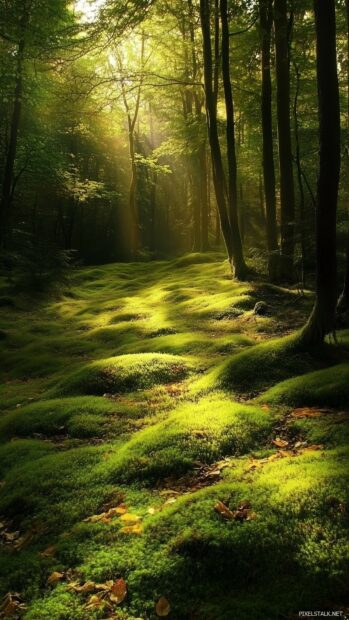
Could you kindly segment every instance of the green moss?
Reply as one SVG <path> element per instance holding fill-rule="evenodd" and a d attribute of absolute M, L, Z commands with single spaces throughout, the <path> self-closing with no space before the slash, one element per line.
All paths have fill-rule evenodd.
<path fill-rule="evenodd" d="M 228 262 L 213 254 L 188 256 L 174 261 L 100 266 L 75 271 L 71 291 L 60 298 L 41 299 L 35 307 L 22 298 L 13 312 L 3 307 L 0 399 L 5 410 L 0 425 L 0 466 L 1 476 L 0 519 L 22 533 L 38 528 L 27 547 L 16 553 L 10 544 L 5 546 L 0 561 L 0 591 L 20 591 L 26 599 L 28 620 L 75 620 L 107 616 L 106 612 L 86 612 L 86 598 L 67 591 L 64 583 L 50 589 L 46 577 L 54 570 L 76 569 L 79 580 L 127 579 L 128 597 L 117 609 L 120 620 L 143 618 L 155 619 L 155 603 L 162 594 L 169 599 L 175 620 L 193 617 L 229 620 L 275 620 L 303 609 L 321 609 L 328 600 L 342 601 L 349 569 L 348 530 L 348 433 L 344 415 L 337 411 L 306 420 L 290 417 L 290 406 L 346 407 L 347 367 L 330 346 L 311 352 L 302 351 L 295 336 L 254 345 L 267 334 L 287 332 L 293 324 L 300 325 L 309 309 L 310 295 L 294 304 L 297 292 L 232 281 Z M 251 460 L 264 459 L 275 452 L 270 443 L 287 421 L 289 431 L 310 443 L 323 443 L 327 449 L 262 463 L 262 467 L 251 469 Z M 129 511 L 141 517 L 143 530 L 140 536 L 124 533 L 117 517 L 106 523 L 84 522 L 89 517 L 125 500 Z M 257 518 L 250 521 L 226 521 L 213 509 L 218 499 L 234 510 L 242 500 L 249 500 Z M 283 380 L 260 401 L 247 404 L 234 401 L 231 394 L 252 395 Z M 261 299 L 272 309 L 269 317 L 255 317 L 249 310 Z M 53 543 L 57 547 L 54 558 L 42 558 L 38 553 Z M 226 455 L 229 463 L 217 474 L 218 463 Z M 203 473 L 211 463 L 216 472 L 212 479 Z M 346 348 L 347 332 L 338 335 L 339 342 Z M 265 400 L 276 408 L 262 408 Z M 166 504 L 168 494 L 177 501 Z"/>
<path fill-rule="evenodd" d="M 48 437 L 63 435 L 80 438 L 102 436 L 111 431 L 118 434 L 126 430 L 128 419 L 134 417 L 135 408 L 124 403 L 121 404 L 115 401 L 96 397 L 75 397 L 38 402 L 22 407 L 3 417 L 0 421 L 0 439 L 4 440 L 14 437 L 24 437 L 39 434 Z"/>
<path fill-rule="evenodd" d="M 125 446 L 118 451 L 115 458 L 111 458 L 109 464 L 112 471 L 112 477 L 117 481 L 148 478 L 157 479 L 172 475 L 177 476 L 193 469 L 197 463 L 209 463 L 226 455 L 242 454 L 264 441 L 271 429 L 274 418 L 270 413 L 258 408 L 232 402 L 224 396 L 212 395 L 201 400 L 197 403 L 193 402 L 181 406 L 163 421 L 137 433 Z"/>
<path fill-rule="evenodd" d="M 148 388 L 154 385 L 179 381 L 187 376 L 192 366 L 188 360 L 184 358 L 163 354 L 144 353 L 135 355 L 125 355 L 102 360 L 88 365 L 78 371 L 54 390 L 52 394 L 89 394 L 101 395 L 105 393 L 116 393 Z"/>
<path fill-rule="evenodd" d="M 270 389 L 261 397 L 261 401 L 273 404 L 283 404 L 296 407 L 308 406 L 347 407 L 349 400 L 349 363 L 342 364 L 310 373 L 280 383 Z"/>
<path fill-rule="evenodd" d="M 239 392 L 251 393 L 256 392 L 284 379 L 305 373 L 328 364 L 333 364 L 340 355 L 335 348 L 327 344 L 314 350 L 305 350 L 300 346 L 297 335 L 265 342 L 240 353 L 229 360 L 223 365 L 218 374 L 218 382 L 223 388 Z"/>

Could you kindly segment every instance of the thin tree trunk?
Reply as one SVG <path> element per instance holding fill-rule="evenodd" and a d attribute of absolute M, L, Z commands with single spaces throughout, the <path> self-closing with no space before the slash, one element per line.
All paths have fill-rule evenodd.
<path fill-rule="evenodd" d="M 294 241 L 294 230 L 295 206 L 292 154 L 290 112 L 290 71 L 289 48 L 289 27 L 287 15 L 287 0 L 275 0 L 274 8 L 276 66 L 277 100 L 278 138 L 279 152 L 280 180 L 281 220 L 281 278 L 288 279 L 293 279 Z"/>
<path fill-rule="evenodd" d="M 231 229 L 226 207 L 225 190 L 226 184 L 221 155 L 218 133 L 216 107 L 216 77 L 214 80 L 214 88 L 212 79 L 213 77 L 212 54 L 210 27 L 210 0 L 200 0 L 200 16 L 203 40 L 205 98 L 208 134 L 211 153 L 212 165 L 213 181 L 220 220 L 221 228 L 230 263 L 232 264 L 233 258 L 233 249 L 232 244 Z M 217 25 L 215 31 L 215 41 L 217 38 Z"/>
<path fill-rule="evenodd" d="M 339 313 L 347 313 L 349 309 L 349 231 L 347 232 L 346 255 L 346 262 L 344 282 L 343 289 L 339 298 L 338 303 L 338 309 Z M 347 79 L 347 133 L 348 131 L 347 140 L 347 165 L 349 160 L 349 0 L 346 0 L 346 9 L 347 31 L 347 60 L 348 64 Z"/>
<path fill-rule="evenodd" d="M 243 279 L 246 274 L 246 265 L 244 260 L 242 244 L 238 218 L 237 176 L 237 168 L 235 142 L 234 104 L 230 74 L 230 66 L 229 31 L 227 7 L 227 0 L 220 0 L 220 9 L 222 28 L 222 70 L 224 93 L 226 112 L 226 135 L 228 162 L 228 208 L 232 239 L 233 251 L 233 257 L 235 276 L 239 279 Z"/>
<path fill-rule="evenodd" d="M 18 137 L 22 107 L 23 83 L 23 67 L 25 47 L 25 36 L 29 15 L 27 10 L 26 3 L 24 3 L 23 12 L 20 23 L 20 36 L 17 53 L 16 79 L 14 95 L 14 103 L 10 128 L 10 132 L 3 179 L 1 200 L 0 207 L 0 247 L 3 247 L 6 242 L 9 215 L 13 198 L 13 185 L 14 169 L 16 157 Z"/>
<path fill-rule="evenodd" d="M 260 27 L 262 62 L 262 87 L 261 108 L 263 143 L 263 170 L 265 201 L 265 216 L 268 257 L 268 268 L 269 276 L 271 281 L 276 281 L 279 276 L 279 249 L 277 227 L 276 210 L 275 172 L 273 146 L 272 123 L 272 95 L 270 50 L 271 44 L 271 35 L 273 18 L 272 5 L 272 0 L 260 0 L 259 10 L 260 12 Z"/>
<path fill-rule="evenodd" d="M 326 335 L 334 331 L 335 327 L 336 303 L 336 279 L 337 273 L 336 250 L 336 219 L 340 165 L 340 115 L 336 49 L 336 33 L 335 0 L 314 0 L 317 47 L 317 75 L 318 87 L 320 162 L 317 192 L 316 235 L 316 251 L 317 265 L 316 288 L 316 301 L 311 315 L 302 333 L 302 342 L 308 345 L 315 345 L 321 343 Z"/>
<path fill-rule="evenodd" d="M 209 206 L 207 170 L 206 147 L 206 141 L 200 145 L 199 151 L 200 173 L 201 207 L 200 211 L 201 219 L 201 251 L 204 252 L 209 249 L 208 230 L 209 218 Z"/>
<path fill-rule="evenodd" d="M 306 258 L 306 232 L 305 209 L 305 199 L 303 181 L 302 167 L 300 149 L 300 147 L 298 113 L 298 102 L 300 86 L 300 73 L 297 65 L 295 65 L 296 81 L 296 89 L 294 101 L 294 125 L 296 149 L 296 159 L 297 175 L 299 191 L 299 212 L 300 230 L 301 252 L 302 270 L 301 268 L 302 280 L 302 285 L 304 285 L 304 276 L 305 270 L 304 270 Z"/>

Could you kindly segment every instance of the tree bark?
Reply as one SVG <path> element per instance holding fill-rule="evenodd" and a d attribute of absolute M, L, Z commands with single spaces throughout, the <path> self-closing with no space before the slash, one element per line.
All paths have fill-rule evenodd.
<path fill-rule="evenodd" d="M 340 314 L 348 313 L 349 307 L 349 231 L 347 232 L 346 255 L 346 261 L 344 282 L 343 289 L 339 298 L 337 307 Z M 347 140 L 347 156 L 346 160 L 348 165 L 349 157 L 349 0 L 346 0 L 346 10 L 347 32 L 347 60 L 348 64 L 347 79 L 347 133 L 348 131 Z"/>
<path fill-rule="evenodd" d="M 320 160 L 317 193 L 316 230 L 316 251 L 317 265 L 316 288 L 316 301 L 311 315 L 301 335 L 302 343 L 309 345 L 315 345 L 321 343 L 326 335 L 334 331 L 335 327 L 336 303 L 336 279 L 337 273 L 336 250 L 336 219 L 340 165 L 340 115 L 336 49 L 336 33 L 335 0 L 314 0 L 316 34 L 319 125 Z"/>
<path fill-rule="evenodd" d="M 244 259 L 238 216 L 237 177 L 237 168 L 235 142 L 235 132 L 234 105 L 231 81 L 230 76 L 230 66 L 229 31 L 227 5 L 227 0 L 220 0 L 220 10 L 222 29 L 222 70 L 224 93 L 226 112 L 226 134 L 228 165 L 228 210 L 231 230 L 233 250 L 233 258 L 235 275 L 239 279 L 243 279 L 246 274 L 246 265 Z"/>
<path fill-rule="evenodd" d="M 210 0 L 200 0 L 200 17 L 203 40 L 204 75 L 205 101 L 208 133 L 211 155 L 213 181 L 222 232 L 229 260 L 232 265 L 232 269 L 234 269 L 233 260 L 233 250 L 230 224 L 227 211 L 225 192 L 226 183 L 223 166 L 218 133 L 216 103 L 216 97 L 217 87 L 216 72 L 213 81 L 213 70 L 211 40 L 210 27 Z M 215 36 L 215 48 L 216 50 L 217 32 L 217 21 L 216 19 Z"/>
<path fill-rule="evenodd" d="M 260 0 L 259 6 L 260 18 L 260 23 L 262 78 L 261 109 L 263 144 L 263 170 L 265 201 L 265 216 L 268 257 L 268 270 L 270 279 L 273 283 L 279 279 L 279 248 L 277 227 L 276 208 L 275 172 L 273 146 L 272 123 L 272 101 L 271 64 L 270 54 L 272 25 L 273 19 L 272 4 L 272 0 Z"/>
<path fill-rule="evenodd" d="M 22 17 L 20 21 L 20 35 L 17 52 L 16 76 L 14 96 L 14 103 L 10 128 L 9 142 L 6 157 L 2 188 L 2 193 L 0 207 L 0 247 L 5 247 L 8 225 L 8 220 L 14 193 L 13 188 L 14 167 L 16 158 L 17 146 L 22 107 L 23 83 L 23 65 L 26 42 L 25 37 L 29 16 L 26 5 L 24 2 Z"/>
<path fill-rule="evenodd" d="M 278 137 L 280 178 L 281 224 L 281 251 L 280 274 L 283 279 L 293 279 L 294 241 L 295 202 L 292 157 L 291 128 L 290 117 L 290 70 L 289 47 L 289 26 L 287 14 L 287 0 L 274 0 L 274 9 L 275 41 L 276 63 L 277 105 Z"/>

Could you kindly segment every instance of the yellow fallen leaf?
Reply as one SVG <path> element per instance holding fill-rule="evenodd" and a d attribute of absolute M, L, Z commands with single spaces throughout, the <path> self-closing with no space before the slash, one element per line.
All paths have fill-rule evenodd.
<path fill-rule="evenodd" d="M 92 595 L 88 600 L 86 605 L 86 609 L 96 609 L 100 608 L 104 605 L 104 601 L 98 596 L 96 595 Z"/>
<path fill-rule="evenodd" d="M 139 523 L 141 520 L 142 519 L 138 516 L 134 514 L 128 513 L 124 513 L 126 514 L 121 515 L 120 520 L 129 525 L 131 525 Z"/>
<path fill-rule="evenodd" d="M 277 446 L 275 447 L 283 448 L 287 447 L 289 443 L 288 441 L 278 438 L 273 440 L 272 441 L 273 445 Z"/>
<path fill-rule="evenodd" d="M 121 579 L 116 580 L 113 584 L 110 591 L 110 599 L 113 603 L 120 604 L 125 598 L 127 594 L 127 585 L 123 578 L 119 578 Z"/>
<path fill-rule="evenodd" d="M 168 600 L 163 596 L 161 596 L 156 604 L 155 609 L 156 613 L 159 617 L 163 617 L 168 616 L 171 610 L 170 604 Z"/>
<path fill-rule="evenodd" d="M 52 585 L 57 583 L 61 580 L 62 580 L 64 576 L 63 573 L 55 571 L 52 573 L 51 573 L 47 580 L 47 584 L 48 584 Z"/>
<path fill-rule="evenodd" d="M 136 525 L 131 525 L 122 527 L 120 530 L 122 533 L 129 534 L 133 534 L 140 535 L 142 532 L 142 526 L 139 524 L 134 524 Z"/>

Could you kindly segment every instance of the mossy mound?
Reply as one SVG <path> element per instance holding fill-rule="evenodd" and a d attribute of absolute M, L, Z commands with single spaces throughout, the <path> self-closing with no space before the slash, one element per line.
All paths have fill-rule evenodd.
<path fill-rule="evenodd" d="M 260 398 L 261 402 L 280 405 L 286 405 L 295 407 L 312 406 L 341 408 L 339 407 L 347 407 L 349 403 L 349 363 L 343 363 L 284 381 L 271 388 Z"/>
<path fill-rule="evenodd" d="M 0 419 L 0 440 L 6 440 L 16 437 L 42 436 L 41 438 L 49 437 L 64 436 L 79 438 L 99 437 L 109 433 L 118 434 L 126 431 L 128 420 L 140 416 L 139 407 L 134 405 L 98 397 L 82 397 L 67 398 L 36 402 L 26 406 L 18 408 Z"/>
<path fill-rule="evenodd" d="M 139 432 L 109 460 L 113 478 L 116 482 L 141 479 L 156 480 L 169 476 L 177 477 L 198 465 L 210 463 L 227 455 L 237 455 L 245 453 L 264 441 L 270 432 L 275 417 L 269 412 L 256 407 L 239 404 L 231 401 L 223 395 L 213 395 L 196 402 L 188 403 L 181 406 L 163 421 Z"/>
<path fill-rule="evenodd" d="M 83 581 L 89 579 L 99 583 L 122 575 L 128 583 L 128 596 L 123 605 L 125 618 L 144 617 L 155 620 L 155 604 L 160 596 L 166 596 L 171 606 L 171 615 L 177 620 L 185 620 L 191 614 L 201 618 L 278 620 L 281 615 L 291 616 L 296 610 L 327 606 L 328 601 L 339 601 L 346 594 L 346 579 L 349 563 L 349 546 L 347 538 L 348 517 L 343 508 L 349 506 L 347 458 L 348 449 L 324 452 L 314 452 L 268 464 L 253 476 L 248 473 L 237 478 L 236 469 L 226 470 L 225 481 L 217 485 L 176 499 L 171 505 L 165 505 L 154 515 L 144 514 L 142 534 L 131 537 L 123 534 L 117 524 L 112 528 L 91 524 L 75 529 L 69 545 L 78 544 L 83 559 L 77 567 Z M 28 617 L 34 620 L 55 620 L 62 620 L 63 603 L 67 605 L 65 619 L 83 618 L 84 598 L 74 593 L 67 595 L 66 585 L 62 584 L 44 598 L 34 601 Z M 217 502 L 223 502 L 232 512 L 242 503 L 249 503 L 253 518 L 225 520 L 215 509 Z M 64 553 L 67 543 L 62 541 L 61 561 L 68 558 Z M 148 496 L 149 507 L 155 500 Z M 111 543 L 105 545 L 106 536 Z"/>
<path fill-rule="evenodd" d="M 181 381 L 187 376 L 193 367 L 189 360 L 182 357 L 165 354 L 141 353 L 143 354 L 129 354 L 101 360 L 85 366 L 59 385 L 53 390 L 52 395 L 65 394 L 82 394 L 95 395 L 112 394 L 150 388 L 155 385 Z"/>
<path fill-rule="evenodd" d="M 260 344 L 236 355 L 225 363 L 217 373 L 218 385 L 226 389 L 242 393 L 251 394 L 256 393 L 282 380 L 309 372 L 329 364 L 334 364 L 341 354 L 329 345 L 324 345 L 314 350 L 306 350 L 301 346 L 297 335 L 279 339 L 274 339 Z"/>

